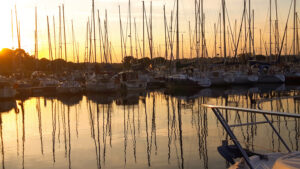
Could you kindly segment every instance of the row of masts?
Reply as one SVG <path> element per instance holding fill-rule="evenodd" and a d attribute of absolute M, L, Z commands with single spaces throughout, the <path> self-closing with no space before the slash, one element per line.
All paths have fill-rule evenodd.
<path fill-rule="evenodd" d="M 291 53 L 296 56 L 300 52 L 298 28 L 299 17 L 296 8 L 296 0 L 292 0 L 293 8 L 293 28 L 292 51 L 288 51 L 287 39 L 288 29 L 284 29 L 284 36 L 280 38 L 277 0 L 273 0 L 269 0 L 269 48 L 262 37 L 262 32 L 259 28 L 259 52 L 256 51 L 255 44 L 255 40 L 254 9 L 251 8 L 251 0 L 244 0 L 244 8 L 240 25 L 235 20 L 233 32 L 225 1 L 226 0 L 222 0 L 221 11 L 219 14 L 218 22 L 214 24 L 214 44 L 213 55 L 223 57 L 225 62 L 228 56 L 232 56 L 237 57 L 238 53 L 249 54 L 253 56 L 258 53 L 270 56 L 270 60 L 274 55 L 278 60 L 284 47 L 285 55 Z M 128 0 L 128 17 L 125 32 L 120 9 L 119 5 L 120 39 L 122 60 L 127 56 L 132 56 L 146 58 L 148 53 L 153 60 L 155 54 L 155 50 L 161 50 L 161 46 L 154 48 L 152 9 L 152 0 L 150 3 L 150 14 L 147 14 L 144 0 L 142 3 L 143 13 L 142 20 L 142 44 L 141 46 L 136 23 L 136 18 L 134 18 L 134 26 L 132 26 L 132 15 L 131 0 Z M 96 18 L 95 2 L 92 0 L 92 16 L 88 18 L 86 28 L 86 41 L 84 58 L 84 62 L 90 62 L 113 63 L 112 55 L 113 51 L 112 43 L 109 38 L 107 11 L 105 11 L 105 17 L 103 27 L 101 22 L 99 9 L 97 12 L 99 18 Z M 184 34 L 180 34 L 180 23 L 179 14 L 180 8 L 179 0 L 174 0 L 174 8 L 171 12 L 171 16 L 169 22 L 167 18 L 165 5 L 163 6 L 164 20 L 164 34 L 165 58 L 171 60 L 177 60 L 184 57 Z M 205 21 L 204 0 L 195 0 L 194 4 L 195 8 L 195 25 L 193 30 L 190 20 L 188 25 L 189 47 L 190 59 L 194 56 L 197 58 L 205 58 L 209 56 L 208 52 L 205 28 Z M 47 15 L 48 49 L 49 47 L 49 60 L 62 59 L 69 61 L 67 50 L 67 34 L 65 18 L 64 5 L 59 6 L 59 30 L 58 49 L 57 47 L 55 19 L 53 15 L 53 29 L 51 31 L 50 20 Z M 73 19 L 71 23 L 72 30 L 73 62 L 80 62 L 79 43 L 76 39 Z M 38 25 L 38 19 L 37 8 L 35 8 L 35 58 L 39 58 Z M 16 28 L 18 40 L 18 48 L 21 49 L 20 21 L 18 20 L 17 9 L 15 5 L 15 12 Z M 14 40 L 13 9 L 11 12 L 12 40 Z M 272 8 L 273 2 L 275 6 L 275 21 L 273 26 Z M 135 51 L 133 48 L 133 41 L 135 41 Z M 174 54 L 174 43 L 176 43 L 175 50 L 175 57 Z M 149 51 L 145 50 L 148 45 Z M 128 47 L 129 42 L 129 52 L 127 51 Z M 98 30 L 96 30 L 97 26 L 98 21 Z M 244 44 L 240 43 L 244 40 Z M 180 55 L 180 47 L 182 51 Z M 244 32 L 244 37 L 241 36 Z"/>

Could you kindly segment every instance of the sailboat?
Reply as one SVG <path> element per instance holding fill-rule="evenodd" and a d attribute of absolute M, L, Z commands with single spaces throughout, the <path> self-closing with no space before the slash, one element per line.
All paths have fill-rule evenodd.
<path fill-rule="evenodd" d="M 14 89 L 9 81 L 9 80 L 4 77 L 0 76 L 0 99 L 9 99 L 14 98 L 16 94 L 16 90 Z"/>
<path fill-rule="evenodd" d="M 83 89 L 80 83 L 74 80 L 68 80 L 66 81 L 65 81 L 59 84 L 57 88 L 56 89 L 57 93 L 60 94 L 78 94 L 82 92 L 83 90 Z"/>
<path fill-rule="evenodd" d="M 86 88 L 87 92 L 93 92 L 106 93 L 117 92 L 120 88 L 120 83 L 118 79 L 110 76 L 107 74 L 101 75 L 97 75 L 94 73 L 93 75 L 88 78 L 86 84 Z"/>
<path fill-rule="evenodd" d="M 120 72 L 117 76 L 120 81 L 121 87 L 121 88 L 126 90 L 127 91 L 135 91 L 146 90 L 147 85 L 147 81 L 141 79 L 138 73 L 139 72 L 129 71 L 123 71 L 125 72 Z"/>

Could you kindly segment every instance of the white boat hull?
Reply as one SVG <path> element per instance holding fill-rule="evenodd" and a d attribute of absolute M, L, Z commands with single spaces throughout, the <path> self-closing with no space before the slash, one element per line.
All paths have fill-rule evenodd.
<path fill-rule="evenodd" d="M 285 76 L 281 74 L 277 74 L 273 75 L 260 75 L 259 78 L 258 83 L 284 83 L 285 81 Z"/>
<path fill-rule="evenodd" d="M 0 99 L 7 99 L 14 98 L 16 94 L 16 90 L 10 87 L 2 87 L 4 88 L 0 88 Z"/>

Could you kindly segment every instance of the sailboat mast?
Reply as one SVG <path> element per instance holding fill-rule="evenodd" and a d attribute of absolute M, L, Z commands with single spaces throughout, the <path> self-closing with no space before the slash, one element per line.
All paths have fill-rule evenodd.
<path fill-rule="evenodd" d="M 216 43 L 217 39 L 217 36 L 216 23 L 214 23 L 214 55 L 216 58 L 217 54 L 217 41 Z"/>
<path fill-rule="evenodd" d="M 59 6 L 59 58 L 62 59 L 63 58 L 62 49 L 62 23 L 61 10 L 61 6 Z"/>
<path fill-rule="evenodd" d="M 298 12 L 296 12 L 296 55 L 299 55 L 299 33 L 298 28 L 299 30 L 298 24 L 298 20 L 299 20 L 298 16 Z"/>
<path fill-rule="evenodd" d="M 17 31 L 18 43 L 18 49 L 21 49 L 21 43 L 20 40 L 21 42 L 20 37 L 20 23 L 18 19 L 17 10 L 16 4 L 15 6 L 15 10 L 16 24 Z"/>
<path fill-rule="evenodd" d="M 55 22 L 55 18 L 53 15 L 53 25 L 54 35 L 53 33 L 54 39 L 54 47 L 55 51 L 54 58 L 57 59 L 57 54 L 56 41 L 56 31 Z"/>
<path fill-rule="evenodd" d="M 189 41 L 190 45 L 189 43 L 190 47 L 190 59 L 192 59 L 192 40 L 191 35 L 192 37 L 191 32 L 191 24 L 189 20 Z"/>
<path fill-rule="evenodd" d="M 262 48 L 262 35 L 261 37 L 262 33 L 261 35 L 261 28 L 260 31 L 260 54 L 263 55 Z"/>
<path fill-rule="evenodd" d="M 97 56 L 96 41 L 96 30 L 95 26 L 96 28 L 95 24 L 96 26 L 95 21 L 95 4 L 94 0 L 92 0 L 92 18 L 93 16 L 92 21 L 93 31 L 94 45 L 94 62 L 97 63 Z"/>
<path fill-rule="evenodd" d="M 205 49 L 204 44 L 205 46 L 204 41 L 204 17 L 203 4 L 203 0 L 201 0 L 201 46 L 202 50 L 201 55 L 202 59 L 204 57 Z"/>
<path fill-rule="evenodd" d="M 132 39 L 132 29 L 131 14 L 131 0 L 129 0 L 129 5 L 128 3 L 129 7 L 128 5 L 129 17 L 129 31 L 130 45 L 130 55 L 133 56 L 133 52 Z"/>
<path fill-rule="evenodd" d="M 38 59 L 38 35 L 37 30 L 38 32 L 37 27 L 37 23 L 38 25 L 37 20 L 37 7 L 35 7 L 35 59 Z"/>
<path fill-rule="evenodd" d="M 270 16 L 269 21 L 269 32 L 270 30 L 269 35 L 269 44 L 270 42 L 269 46 L 270 45 L 269 49 L 270 47 L 269 51 L 270 49 L 270 60 L 272 56 L 272 0 L 270 0 L 270 14 L 269 18 Z"/>
<path fill-rule="evenodd" d="M 138 53 L 138 44 L 137 33 L 137 29 L 136 20 L 134 17 L 135 34 L 135 46 L 136 50 L 135 48 L 136 52 L 136 58 L 138 59 L 139 58 Z"/>
<path fill-rule="evenodd" d="M 224 56 L 223 55 L 222 52 L 223 54 L 222 49 L 222 25 L 221 27 L 222 24 L 221 13 L 219 13 L 219 26 L 220 30 L 219 28 L 219 33 L 220 47 L 219 45 L 220 51 L 220 57 Z"/>
<path fill-rule="evenodd" d="M 123 44 L 123 40 L 124 42 L 123 37 L 123 30 L 121 16 L 120 5 L 118 6 L 119 8 L 119 17 L 120 27 L 120 31 L 121 45 L 121 49 L 122 61 L 124 59 Z"/>
<path fill-rule="evenodd" d="M 153 22 L 152 18 L 153 14 L 152 16 L 153 12 L 152 14 L 152 0 L 150 3 L 150 56 L 152 61 L 153 57 L 153 23 L 152 20 Z"/>
<path fill-rule="evenodd" d="M 295 57 L 296 55 L 296 21 L 297 23 L 296 14 L 296 0 L 294 0 L 294 11 L 293 26 L 293 53 Z"/>
<path fill-rule="evenodd" d="M 143 9 L 143 58 L 145 58 L 145 6 L 144 1 L 142 1 Z"/>
<path fill-rule="evenodd" d="M 277 55 L 279 52 L 279 35 L 278 20 L 278 13 L 277 4 L 277 0 L 275 0 L 275 12 L 276 16 L 275 25 L 275 54 Z"/>
<path fill-rule="evenodd" d="M 65 61 L 67 61 L 67 46 L 66 42 L 67 44 L 66 39 L 66 32 L 65 19 L 64 4 L 62 6 L 63 17 L 63 21 L 64 33 L 64 40 L 65 54 Z"/>
<path fill-rule="evenodd" d="M 49 22 L 49 18 L 47 15 L 47 25 L 48 35 L 48 39 L 49 53 L 49 60 L 53 61 L 51 60 L 53 60 L 52 55 L 51 39 L 50 29 Z"/>
<path fill-rule="evenodd" d="M 254 20 L 255 22 L 254 18 L 255 20 L 254 10 L 252 10 L 252 39 L 253 51 L 253 55 L 255 55 L 255 33 L 254 28 L 255 30 L 255 25 Z"/>
<path fill-rule="evenodd" d="M 180 53 L 179 48 L 179 0 L 177 0 L 177 6 L 176 19 L 177 23 L 176 21 L 176 35 L 177 33 L 176 38 L 176 59 L 179 59 L 179 51 Z"/>
<path fill-rule="evenodd" d="M 182 54 L 182 57 L 180 58 L 184 59 L 184 49 L 183 51 L 184 47 L 184 43 L 183 34 L 182 35 L 182 40 L 181 38 L 182 42 L 182 52 L 181 50 Z"/>
<path fill-rule="evenodd" d="M 75 45 L 75 36 L 74 31 L 73 20 L 71 20 L 72 32 L 72 40 L 73 54 L 73 60 L 75 64 L 75 50 L 76 52 Z"/>
<path fill-rule="evenodd" d="M 166 21 L 167 23 L 166 18 L 165 5 L 163 6 L 164 16 L 164 26 L 165 40 L 165 58 L 167 61 L 168 57 L 168 50 L 167 35 L 167 25 Z M 190 22 L 189 25 L 190 27 Z"/>
<path fill-rule="evenodd" d="M 196 39 L 195 37 L 196 41 L 196 54 L 197 60 L 199 58 L 199 54 L 198 41 L 198 12 L 197 7 L 198 5 L 197 0 L 195 0 L 195 35 Z"/>
<path fill-rule="evenodd" d="M 223 35 L 224 41 L 223 39 L 224 47 L 224 63 L 226 63 L 227 52 L 226 49 L 227 51 L 226 46 L 226 24 L 225 9 L 225 0 L 222 0 L 223 3 L 222 4 L 223 20 Z"/>
<path fill-rule="evenodd" d="M 252 50 L 252 43 L 251 45 L 252 41 L 252 35 L 251 31 L 252 33 L 251 28 L 251 16 L 252 18 L 251 10 L 252 12 L 251 7 L 251 0 L 248 0 L 249 4 L 249 14 L 248 18 L 249 16 L 249 22 L 248 20 L 249 23 L 248 24 L 249 28 L 248 26 L 249 31 L 248 29 L 249 39 L 249 53 L 251 56 Z"/>
<path fill-rule="evenodd" d="M 99 10 L 97 10 L 98 16 L 98 20 L 99 34 L 99 44 L 100 48 L 99 46 L 100 60 L 101 64 L 103 62 L 102 55 L 102 42 L 103 44 L 102 39 L 102 30 L 101 25 L 100 14 Z M 122 54 L 122 60 L 123 58 L 123 52 Z"/>

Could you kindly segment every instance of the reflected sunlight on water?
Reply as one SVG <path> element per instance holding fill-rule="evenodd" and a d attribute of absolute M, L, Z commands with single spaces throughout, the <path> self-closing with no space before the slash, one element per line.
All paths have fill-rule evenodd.
<path fill-rule="evenodd" d="M 52 97 L 36 97 L 23 100 L 4 101 L 0 102 L 1 112 L 0 116 L 1 156 L 1 168 L 113 168 L 211 168 L 226 168 L 227 164 L 217 152 L 217 147 L 221 145 L 221 141 L 229 138 L 210 110 L 204 109 L 200 104 L 207 103 L 212 104 L 256 108 L 258 100 L 273 97 L 298 95 L 297 91 L 283 91 L 279 92 L 273 91 L 262 93 L 227 91 L 215 91 L 206 91 L 200 95 L 188 96 L 171 96 L 158 91 L 139 94 L 134 93 L 123 96 L 103 96 L 99 95 Z M 274 133 L 263 125 L 238 127 L 234 130 L 243 145 L 250 150 L 267 151 L 285 151 L 284 147 L 280 144 Z M 300 120 L 272 117 L 272 120 L 277 121 L 275 125 L 294 151 L 299 149 Z M 300 112 L 299 100 L 290 98 L 281 100 L 262 102 L 262 108 L 268 110 L 285 111 L 296 113 Z M 261 117 L 257 115 L 234 112 L 223 112 L 231 123 L 260 121 Z M 212 92 L 223 93 L 219 95 L 213 95 Z"/>

